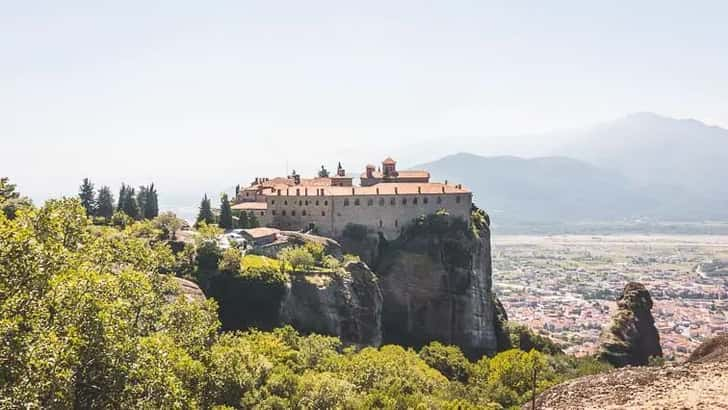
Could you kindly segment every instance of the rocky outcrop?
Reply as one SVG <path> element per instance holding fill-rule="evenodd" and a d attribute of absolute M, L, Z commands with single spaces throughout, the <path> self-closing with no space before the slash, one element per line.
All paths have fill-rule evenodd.
<path fill-rule="evenodd" d="M 650 295 L 644 285 L 634 282 L 629 282 L 625 287 L 617 302 L 617 310 L 613 316 L 611 325 L 603 331 L 600 341 L 600 349 L 599 353 L 600 359 L 608 362 L 616 367 L 620 367 L 628 365 L 639 366 L 648 364 L 651 357 L 662 357 L 662 352 L 659 335 L 654 323 L 654 319 L 651 313 L 653 303 Z"/>
<path fill-rule="evenodd" d="M 365 263 L 359 262 L 351 262 L 344 266 L 344 272 L 334 274 L 312 272 L 292 273 L 281 303 L 280 318 L 283 323 L 290 324 L 302 333 L 315 333 L 339 336 L 344 343 L 350 344 L 379 346 L 382 341 L 381 323 L 382 313 L 382 294 L 376 277 Z"/>
<path fill-rule="evenodd" d="M 628 367 L 590 376 L 578 378 L 553 387 L 538 395 L 535 408 L 546 410 L 551 409 L 657 409 L 728 409 L 728 354 L 719 352 L 726 347 L 728 340 L 725 336 L 708 340 L 695 351 L 688 362 L 657 367 Z M 530 402 L 521 407 L 525 409 L 532 409 Z"/>
<path fill-rule="evenodd" d="M 200 300 L 205 300 L 206 298 L 204 293 L 199 286 L 195 283 L 189 280 L 177 277 L 173 277 L 179 286 L 180 291 L 180 295 L 182 295 L 191 301 Z"/>
<path fill-rule="evenodd" d="M 432 215 L 417 221 L 396 240 L 379 247 L 381 254 L 376 270 L 384 299 L 382 322 L 384 342 L 419 347 L 434 340 L 459 346 L 467 356 L 475 357 L 496 352 L 499 347 L 499 338 L 505 344 L 502 329 L 498 329 L 499 317 L 504 315 L 496 309 L 497 302 L 492 291 L 492 271 L 490 241 L 490 232 L 487 226 L 469 226 L 467 222 L 450 218 L 446 215 Z"/>

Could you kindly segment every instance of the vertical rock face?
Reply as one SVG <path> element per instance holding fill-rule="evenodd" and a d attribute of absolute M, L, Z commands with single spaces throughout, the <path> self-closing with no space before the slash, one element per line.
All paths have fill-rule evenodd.
<path fill-rule="evenodd" d="M 417 229 L 410 234 L 403 234 L 398 240 L 383 247 L 383 254 L 376 269 L 384 299 L 382 322 L 385 343 L 395 343 L 417 347 L 435 340 L 459 346 L 467 356 L 475 357 L 498 350 L 498 338 L 496 303 L 492 290 L 492 274 L 489 230 L 485 227 L 474 234 L 466 224 L 462 225 L 450 221 L 432 220 L 427 228 Z"/>
<path fill-rule="evenodd" d="M 613 317 L 611 325 L 602 333 L 600 344 L 600 358 L 607 361 L 616 367 L 620 367 L 628 365 L 645 365 L 649 363 L 649 358 L 654 356 L 661 357 L 662 353 L 659 336 L 651 311 L 653 304 L 651 297 L 644 285 L 634 282 L 629 282 L 616 302 L 618 308 Z"/>
<path fill-rule="evenodd" d="M 376 277 L 363 262 L 350 262 L 345 267 L 345 273 L 338 275 L 324 274 L 312 272 L 292 274 L 281 304 L 280 317 L 282 322 L 288 324 L 305 333 L 316 333 L 339 336 L 344 343 L 350 344 L 379 346 L 382 341 L 381 323 L 383 298 Z"/>

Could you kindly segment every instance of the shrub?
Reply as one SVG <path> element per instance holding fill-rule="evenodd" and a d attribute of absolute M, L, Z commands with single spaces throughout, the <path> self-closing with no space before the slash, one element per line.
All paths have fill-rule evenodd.
<path fill-rule="evenodd" d="M 334 257 L 330 255 L 327 255 L 323 257 L 322 263 L 321 263 L 324 268 L 334 271 L 340 269 L 342 264 L 339 260 Z"/>
<path fill-rule="evenodd" d="M 470 371 L 471 364 L 457 346 L 446 346 L 436 341 L 422 348 L 419 355 L 430 367 L 436 369 L 451 381 L 458 381 L 466 384 L 470 376 Z"/>
<path fill-rule="evenodd" d="M 241 273 L 241 265 L 242 255 L 239 249 L 233 248 L 229 248 L 224 251 L 218 265 L 218 269 L 222 272 L 235 275 Z"/>
<path fill-rule="evenodd" d="M 301 270 L 310 268 L 315 265 L 315 260 L 313 255 L 308 250 L 303 247 L 290 247 L 292 248 L 287 248 L 278 253 L 278 258 L 285 264 L 289 264 L 295 270 Z"/>

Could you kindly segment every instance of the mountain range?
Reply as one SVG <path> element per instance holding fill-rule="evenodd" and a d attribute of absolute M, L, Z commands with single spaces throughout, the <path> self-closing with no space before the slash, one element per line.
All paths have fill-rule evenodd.
<path fill-rule="evenodd" d="M 622 221 L 670 221 L 691 222 L 718 221 L 728 219 L 728 130 L 707 125 L 695 120 L 679 120 L 648 113 L 637 113 L 581 131 L 571 131 L 565 140 L 570 141 L 553 149 L 553 155 L 534 158 L 523 158 L 511 156 L 483 156 L 466 153 L 455 154 L 415 167 L 429 170 L 435 180 L 448 180 L 460 182 L 473 189 L 475 201 L 491 213 L 495 222 L 504 225 L 528 225 Z"/>

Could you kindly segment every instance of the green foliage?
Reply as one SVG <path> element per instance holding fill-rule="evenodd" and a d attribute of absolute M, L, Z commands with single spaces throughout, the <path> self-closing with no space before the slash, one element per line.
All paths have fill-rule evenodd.
<path fill-rule="evenodd" d="M 414 408 L 466 409 L 520 406 L 531 398 L 531 382 L 535 369 L 538 391 L 571 377 L 603 371 L 607 367 L 592 358 L 578 358 L 512 349 L 474 363 L 468 362 L 457 348 L 433 342 L 418 352 L 393 345 L 362 348 L 343 348 L 340 339 L 318 335 L 302 336 L 289 327 L 274 329 L 286 277 L 281 267 L 284 262 L 260 256 L 245 256 L 240 266 L 240 255 L 235 249 L 224 252 L 220 266 L 201 273 L 212 289 L 208 294 L 221 302 L 220 317 L 223 321 L 238 318 L 238 325 L 268 328 L 272 331 L 221 332 L 216 300 L 192 300 L 182 295 L 175 279 L 161 273 L 175 268 L 179 254 L 194 255 L 195 247 L 185 245 L 174 255 L 169 245 L 146 234 L 153 223 L 135 223 L 123 230 L 92 225 L 79 199 L 50 200 L 40 209 L 19 209 L 12 220 L 0 212 L 0 408 L 270 408 L 274 409 L 303 408 Z M 249 312 L 264 313 L 253 322 Z M 202 240 L 199 247 L 216 244 Z"/>
<path fill-rule="evenodd" d="M 341 268 L 342 264 L 339 260 L 334 257 L 330 255 L 325 255 L 322 260 L 321 263 L 322 267 L 323 267 L 329 270 L 335 271 Z"/>
<path fill-rule="evenodd" d="M 213 224 L 208 224 L 204 221 L 197 225 L 197 232 L 199 235 L 199 240 L 204 241 L 217 241 L 218 237 L 223 234 L 223 230 L 219 227 Z"/>
<path fill-rule="evenodd" d="M 221 199 L 220 216 L 218 224 L 223 229 L 228 230 L 233 228 L 233 222 L 231 205 L 229 200 L 227 194 L 222 194 Z"/>
<path fill-rule="evenodd" d="M 197 227 L 203 223 L 210 225 L 215 223 L 215 217 L 212 211 L 211 203 L 209 198 L 205 194 L 200 204 L 199 211 L 196 222 L 195 226 Z"/>
<path fill-rule="evenodd" d="M 172 212 L 164 212 L 153 219 L 154 224 L 162 233 L 163 238 L 169 240 L 174 240 L 175 238 L 176 231 L 182 228 L 184 221 L 179 218 Z"/>
<path fill-rule="evenodd" d="M 303 246 L 304 249 L 309 253 L 310 253 L 314 260 L 314 264 L 320 265 L 325 255 L 325 248 L 323 244 L 311 241 L 307 241 Z"/>
<path fill-rule="evenodd" d="M 96 211 L 95 216 L 96 216 L 110 220 L 114 213 L 114 208 L 113 204 L 114 200 L 111 190 L 108 186 L 102 186 L 98 191 L 96 202 Z"/>
<path fill-rule="evenodd" d="M 304 247 L 290 247 L 279 252 L 278 257 L 285 265 L 290 265 L 293 270 L 303 270 L 312 268 L 315 264 L 316 261 L 313 255 Z"/>
<path fill-rule="evenodd" d="M 221 258 L 219 262 L 218 268 L 221 272 L 233 275 L 238 275 L 241 271 L 242 259 L 242 255 L 239 249 L 233 248 L 229 248 L 224 251 Z"/>
<path fill-rule="evenodd" d="M 456 346 L 447 346 L 435 341 L 422 348 L 419 355 L 430 367 L 436 369 L 451 381 L 457 381 L 467 383 L 470 376 L 471 368 L 471 364 L 461 351 Z"/>
<path fill-rule="evenodd" d="M 94 186 L 88 178 L 84 178 L 80 187 L 79 194 L 79 198 L 84 209 L 85 207 L 86 215 L 90 217 L 96 215 L 97 209 L 97 203 L 96 203 Z"/>
<path fill-rule="evenodd" d="M 535 333 L 529 328 L 527 326 L 511 322 L 506 323 L 506 330 L 510 336 L 511 344 L 513 347 L 525 351 L 529 351 L 533 349 L 543 353 L 554 355 L 563 354 L 562 347 L 548 338 Z"/>
<path fill-rule="evenodd" d="M 158 198 L 156 189 L 153 183 L 148 186 L 140 186 L 136 196 L 136 200 L 139 210 L 141 219 L 154 219 L 158 214 Z"/>
<path fill-rule="evenodd" d="M 117 210 L 124 213 L 133 219 L 138 220 L 142 218 L 141 212 L 138 205 L 136 196 L 135 189 L 122 183 L 119 194 Z"/>
<path fill-rule="evenodd" d="M 122 229 L 132 224 L 135 221 L 131 217 L 122 211 L 117 211 L 112 215 L 110 223 L 114 226 Z"/>
<path fill-rule="evenodd" d="M 18 210 L 26 208 L 32 207 L 32 202 L 26 197 L 21 196 L 16 190 L 16 185 L 10 183 L 8 177 L 0 177 L 0 210 L 6 217 L 11 219 L 14 218 Z"/>

